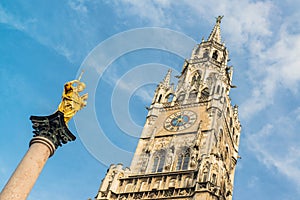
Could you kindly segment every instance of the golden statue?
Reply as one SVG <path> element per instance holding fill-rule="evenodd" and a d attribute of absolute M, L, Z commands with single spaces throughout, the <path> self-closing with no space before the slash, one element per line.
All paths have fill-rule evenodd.
<path fill-rule="evenodd" d="M 58 107 L 58 110 L 63 113 L 64 113 L 64 120 L 66 124 L 67 124 L 72 117 L 81 109 L 86 106 L 87 102 L 86 101 L 88 97 L 87 93 L 81 96 L 80 95 L 79 93 L 83 91 L 86 87 L 84 83 L 80 81 L 83 71 L 78 79 L 79 80 L 75 80 L 65 83 L 64 86 L 64 90 L 62 96 L 62 100 Z"/>

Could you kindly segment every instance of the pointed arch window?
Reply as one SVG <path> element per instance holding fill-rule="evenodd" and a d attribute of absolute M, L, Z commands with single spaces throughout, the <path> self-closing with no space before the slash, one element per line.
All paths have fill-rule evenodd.
<path fill-rule="evenodd" d="M 189 99 L 196 99 L 198 94 L 199 93 L 195 90 L 191 91 L 189 95 Z"/>
<path fill-rule="evenodd" d="M 183 159 L 183 155 L 180 155 L 178 158 L 176 168 L 176 170 L 180 170 L 181 168 L 182 161 Z"/>
<path fill-rule="evenodd" d="M 187 153 L 184 157 L 182 166 L 182 170 L 187 170 L 188 168 L 189 161 L 190 159 L 190 155 L 188 154 Z"/>
<path fill-rule="evenodd" d="M 212 58 L 215 60 L 219 59 L 218 58 L 218 51 L 216 49 L 213 53 Z"/>
<path fill-rule="evenodd" d="M 198 85 L 201 79 L 201 74 L 200 76 L 201 72 L 200 71 L 200 75 L 199 72 L 195 72 L 192 77 L 191 82 L 191 86 L 192 86 L 197 83 Z"/>
<path fill-rule="evenodd" d="M 181 154 L 178 158 L 176 168 L 176 170 L 187 170 L 188 168 L 188 166 L 190 158 L 190 154 L 188 153 L 184 154 L 186 155 Z"/>
<path fill-rule="evenodd" d="M 201 91 L 201 96 L 205 98 L 208 98 L 209 96 L 209 89 L 207 87 L 205 88 Z"/>
<path fill-rule="evenodd" d="M 167 102 L 172 102 L 173 98 L 174 98 L 174 94 L 170 93 L 171 94 L 168 94 L 166 98 L 167 100 Z"/>
<path fill-rule="evenodd" d="M 165 155 L 163 154 L 159 156 L 155 156 L 153 160 L 153 163 L 151 172 L 162 172 L 163 170 L 164 165 L 165 161 Z"/>
<path fill-rule="evenodd" d="M 203 57 L 206 58 L 209 56 L 209 53 L 207 48 L 203 54 Z"/>
<path fill-rule="evenodd" d="M 162 172 L 163 170 L 163 168 L 165 160 L 165 155 L 162 155 L 159 161 L 158 168 L 157 167 L 157 172 Z"/>
<path fill-rule="evenodd" d="M 207 181 L 208 176 L 208 172 L 203 172 L 203 176 L 202 181 L 205 182 Z"/>
<path fill-rule="evenodd" d="M 178 102 L 182 102 L 184 100 L 185 96 L 185 94 L 184 93 L 180 93 L 176 101 Z"/>
<path fill-rule="evenodd" d="M 153 162 L 152 171 L 150 172 L 156 172 L 159 161 L 159 157 L 157 156 L 155 157 L 154 158 Z"/>
<path fill-rule="evenodd" d="M 212 178 L 211 182 L 214 184 L 218 183 L 217 182 L 217 175 L 216 174 L 212 174 Z"/>
<path fill-rule="evenodd" d="M 216 93 L 219 94 L 220 90 L 220 84 L 219 86 L 218 84 Z"/>
<path fill-rule="evenodd" d="M 159 104 L 162 98 L 162 94 L 160 94 L 158 100 L 158 102 Z"/>

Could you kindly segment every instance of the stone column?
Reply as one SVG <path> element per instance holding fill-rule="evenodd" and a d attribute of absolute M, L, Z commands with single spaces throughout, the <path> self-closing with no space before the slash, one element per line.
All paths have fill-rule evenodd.
<path fill-rule="evenodd" d="M 31 116 L 30 119 L 32 121 L 34 130 L 33 132 L 34 134 L 33 138 L 30 142 L 30 146 L 27 152 L 9 180 L 3 189 L 0 195 L 0 200 L 25 200 L 29 194 L 44 166 L 49 157 L 53 155 L 57 147 L 61 146 L 69 141 L 74 141 L 76 138 L 68 129 L 64 121 L 64 116 L 62 112 L 57 111 L 57 112 L 49 116 L 45 116 L 41 117 L 37 116 Z"/>

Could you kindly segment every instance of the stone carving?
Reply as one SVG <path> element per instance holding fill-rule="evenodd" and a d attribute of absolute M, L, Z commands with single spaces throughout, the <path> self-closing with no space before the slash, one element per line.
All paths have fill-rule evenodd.
<path fill-rule="evenodd" d="M 165 163 L 165 168 L 166 170 L 170 170 L 171 169 L 172 161 L 173 163 L 174 151 L 174 146 L 173 146 L 167 150 L 167 155 Z"/>
<path fill-rule="evenodd" d="M 196 148 L 192 148 L 190 149 L 191 153 L 191 158 L 190 165 L 191 167 L 195 167 L 197 164 L 198 150 Z"/>
<path fill-rule="evenodd" d="M 159 150 L 164 148 L 167 147 L 172 139 L 171 137 L 167 137 L 163 138 L 157 138 L 155 141 L 154 146 L 154 150 Z"/>
<path fill-rule="evenodd" d="M 34 130 L 33 133 L 34 133 L 34 137 L 40 136 L 44 137 L 48 139 L 54 144 L 57 149 L 58 146 L 62 146 L 62 144 L 65 144 L 70 141 L 74 141 L 76 138 L 69 130 L 66 125 L 64 119 L 64 115 L 62 112 L 58 111 L 57 112 L 49 116 L 31 116 L 30 119 L 33 124 L 32 126 Z"/>
<path fill-rule="evenodd" d="M 175 189 L 171 189 L 166 191 L 165 190 L 164 197 L 169 197 L 173 196 L 174 190 Z"/>

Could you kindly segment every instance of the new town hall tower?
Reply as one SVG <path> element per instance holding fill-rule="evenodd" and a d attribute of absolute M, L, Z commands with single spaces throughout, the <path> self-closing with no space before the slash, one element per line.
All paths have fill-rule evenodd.
<path fill-rule="evenodd" d="M 227 65 L 228 59 L 228 52 L 225 46 L 221 41 L 220 26 L 222 17 L 218 17 L 215 25 L 209 37 L 196 46 L 189 59 L 185 61 L 176 87 L 170 83 L 171 71 L 170 69 L 162 82 L 158 85 L 151 105 L 148 109 L 148 115 L 130 167 L 124 169 L 121 164 L 110 166 L 97 194 L 96 199 L 151 199 L 206 200 L 232 200 L 234 173 L 238 157 L 238 150 L 241 127 L 238 117 L 238 106 L 232 106 L 229 94 L 232 84 L 232 78 L 233 68 Z"/>

